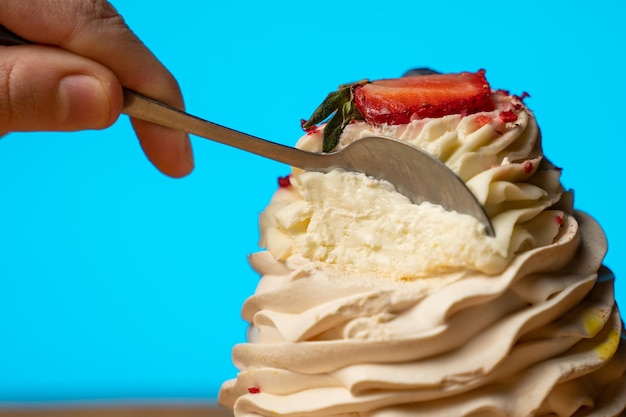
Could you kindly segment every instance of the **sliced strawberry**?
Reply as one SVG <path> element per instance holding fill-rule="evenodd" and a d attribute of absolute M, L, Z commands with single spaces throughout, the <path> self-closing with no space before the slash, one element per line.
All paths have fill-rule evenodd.
<path fill-rule="evenodd" d="M 485 77 L 485 71 L 481 70 L 475 73 L 465 72 L 454 74 L 437 74 L 405 77 L 401 78 L 379 80 L 356 87 L 354 91 L 355 106 L 367 122 L 374 124 L 404 124 L 409 123 L 411 119 L 435 118 L 453 114 L 469 114 L 493 109 L 493 104 L 490 99 L 491 88 Z"/>

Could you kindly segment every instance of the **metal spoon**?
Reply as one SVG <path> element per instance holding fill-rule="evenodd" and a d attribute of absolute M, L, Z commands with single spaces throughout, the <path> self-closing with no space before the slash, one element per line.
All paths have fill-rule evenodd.
<path fill-rule="evenodd" d="M 494 231 L 491 223 L 483 208 L 462 180 L 440 161 L 418 148 L 395 139 L 377 136 L 364 138 L 352 143 L 340 151 L 320 154 L 309 152 L 261 139 L 199 118 L 130 90 L 124 88 L 124 113 L 133 117 L 212 140 L 296 167 L 312 171 L 327 172 L 339 168 L 349 171 L 360 172 L 373 177 L 389 181 L 401 193 L 417 204 L 426 201 L 440 205 L 446 209 L 473 216 L 483 223 L 489 236 L 494 236 Z M 0 25 L 0 45 L 24 45 L 30 42 L 14 34 Z"/>

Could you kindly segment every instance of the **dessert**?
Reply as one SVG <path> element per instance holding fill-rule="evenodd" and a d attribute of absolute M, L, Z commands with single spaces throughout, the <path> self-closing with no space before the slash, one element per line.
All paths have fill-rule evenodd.
<path fill-rule="evenodd" d="M 366 136 L 383 135 L 407 141 L 441 160 L 467 184 L 492 220 L 496 237 L 488 237 L 478 220 L 428 203 L 412 204 L 388 183 L 360 174 L 335 170 L 327 174 L 297 170 L 280 181 L 280 186 L 260 218 L 261 246 L 266 249 L 250 256 L 250 263 L 261 276 L 256 292 L 244 303 L 242 315 L 251 325 L 249 342 L 233 347 L 233 360 L 240 373 L 222 386 L 218 401 L 239 416 L 362 416 L 391 417 L 414 416 L 599 416 L 621 416 L 626 407 L 626 337 L 614 298 L 612 273 L 601 264 L 608 246 L 600 226 L 588 215 L 574 210 L 572 194 L 560 184 L 560 170 L 544 157 L 537 122 L 521 96 L 490 88 L 483 70 L 474 73 L 440 74 L 346 84 L 330 95 L 303 127 L 307 130 L 296 146 L 310 151 L 330 151 Z"/>

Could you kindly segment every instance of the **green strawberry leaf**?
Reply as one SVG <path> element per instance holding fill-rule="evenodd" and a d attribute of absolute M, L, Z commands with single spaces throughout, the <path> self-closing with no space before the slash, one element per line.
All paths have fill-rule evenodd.
<path fill-rule="evenodd" d="M 303 126 L 304 128 L 308 128 L 318 124 L 324 121 L 346 101 L 349 99 L 349 92 L 344 89 L 341 89 L 337 91 L 329 93 L 326 98 L 316 109 L 307 121 Z"/>
<path fill-rule="evenodd" d="M 325 99 L 315 110 L 302 127 L 306 129 L 324 122 L 326 119 L 330 118 L 324 129 L 323 152 L 331 152 L 337 145 L 342 132 L 347 125 L 354 120 L 363 120 L 363 116 L 359 112 L 354 103 L 354 90 L 358 87 L 367 84 L 369 80 L 362 80 L 357 82 L 340 85 L 337 91 L 329 93 Z"/>

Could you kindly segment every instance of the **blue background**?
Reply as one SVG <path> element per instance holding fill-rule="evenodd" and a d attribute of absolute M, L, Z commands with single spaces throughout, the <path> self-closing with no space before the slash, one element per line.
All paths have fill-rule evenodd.
<path fill-rule="evenodd" d="M 125 116 L 112 128 L 98 132 L 12 134 L 0 140 L 0 401 L 30 401 L 137 398 L 214 399 L 222 381 L 236 374 L 230 362 L 230 346 L 244 339 L 245 325 L 239 318 L 241 304 L 254 289 L 258 278 L 247 265 L 246 256 L 257 249 L 257 217 L 276 187 L 276 178 L 289 173 L 288 167 L 194 137 L 196 171 L 180 181 L 161 176 L 145 159 Z M 564 167 L 563 184 L 575 189 L 576 207 L 592 214 L 604 226 L 611 246 L 606 262 L 618 276 L 617 300 L 626 305 L 626 237 L 623 157 L 626 150 L 623 67 L 626 3 L 616 0 L 595 3 L 572 1 L 566 9 L 546 1 L 476 3 L 467 1 L 428 2 L 410 1 L 227 2 L 118 0 L 113 2 L 134 30 L 179 79 L 189 111 L 215 122 L 286 144 L 293 144 L 301 134 L 299 123 L 338 84 L 364 78 L 394 77 L 413 67 L 426 66 L 448 72 L 484 68 L 493 87 L 532 94 L 526 102 L 534 110 L 542 128 L 546 154 L 556 165 Z"/>

